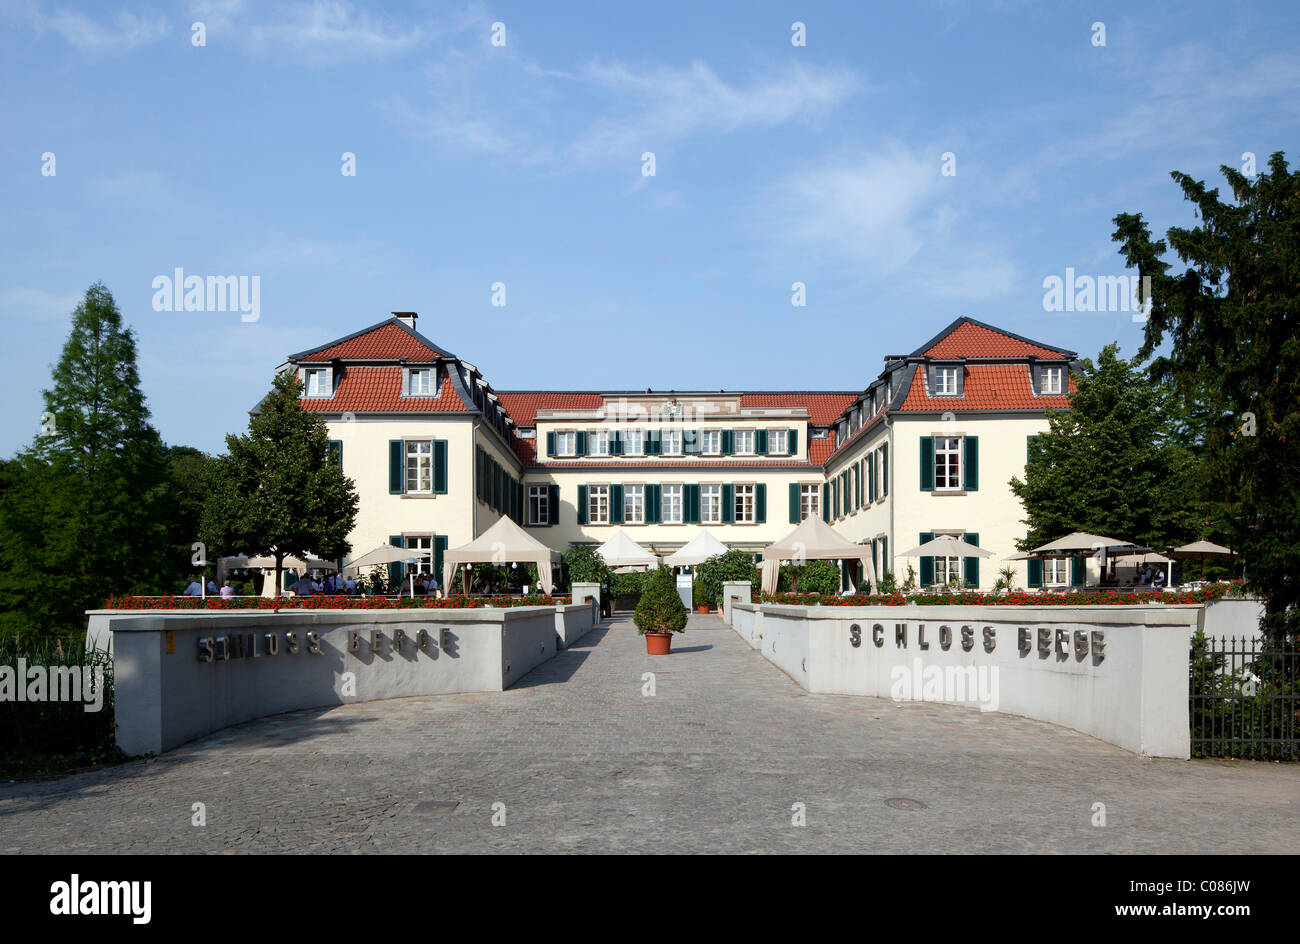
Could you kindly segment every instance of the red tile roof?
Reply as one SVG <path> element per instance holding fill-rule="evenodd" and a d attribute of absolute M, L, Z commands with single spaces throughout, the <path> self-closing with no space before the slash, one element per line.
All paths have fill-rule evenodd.
<path fill-rule="evenodd" d="M 742 408 L 783 407 L 803 407 L 808 411 L 811 424 L 817 426 L 829 426 L 856 400 L 858 393 L 754 393 L 741 395 L 740 404 Z"/>
<path fill-rule="evenodd" d="M 322 349 L 308 353 L 301 358 L 301 362 L 320 362 L 335 359 L 398 359 L 403 357 L 417 361 L 431 361 L 437 359 L 439 353 L 414 338 L 397 323 L 387 322 L 368 332 Z"/>
<path fill-rule="evenodd" d="M 824 465 L 826 461 L 835 451 L 833 433 L 825 439 L 815 440 L 808 440 L 810 462 L 815 465 Z"/>
<path fill-rule="evenodd" d="M 1033 396 L 1028 364 L 976 364 L 965 366 L 964 395 L 960 397 L 931 397 L 926 395 L 924 371 L 917 369 L 912 384 L 900 408 L 904 411 L 913 410 L 921 411 L 946 410 L 957 412 L 968 410 L 1016 410 L 1067 409 L 1070 404 L 1067 395 Z M 1076 385 L 1072 374 L 1069 383 L 1069 392 L 1076 392 Z"/>
<path fill-rule="evenodd" d="M 468 409 L 445 374 L 440 377 L 441 382 L 438 397 L 402 397 L 402 367 L 389 367 L 345 366 L 337 373 L 335 395 L 330 398 L 305 397 L 301 399 L 304 410 L 315 412 L 429 412 L 452 411 L 464 412 Z"/>
<path fill-rule="evenodd" d="M 540 467 L 550 471 L 561 471 L 567 469 L 624 468 L 635 465 L 640 469 L 658 467 L 679 471 L 684 468 L 695 468 L 703 472 L 740 467 L 788 468 L 792 466 L 809 466 L 810 463 L 792 459 L 744 460 L 729 458 L 714 461 L 689 456 L 685 457 L 654 457 L 649 461 L 644 461 L 639 457 L 627 457 L 609 460 L 561 461 L 542 463 Z"/>
<path fill-rule="evenodd" d="M 1058 351 L 1012 337 L 999 331 L 964 320 L 947 335 L 923 353 L 927 356 L 936 358 L 1017 357 L 1031 356 L 1060 359 L 1063 355 Z"/>
<path fill-rule="evenodd" d="M 599 409 L 604 403 L 604 396 L 598 393 L 552 392 L 509 392 L 495 391 L 517 426 L 526 427 L 534 426 L 537 412 L 542 409 L 577 410 Z"/>
<path fill-rule="evenodd" d="M 536 456 L 536 439 L 530 439 L 526 440 L 515 437 L 512 440 L 512 445 L 517 458 L 526 466 L 531 465 L 535 462 Z"/>

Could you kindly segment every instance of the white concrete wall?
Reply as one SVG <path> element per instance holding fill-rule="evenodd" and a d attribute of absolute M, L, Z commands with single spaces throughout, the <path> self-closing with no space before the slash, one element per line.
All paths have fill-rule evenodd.
<path fill-rule="evenodd" d="M 595 622 L 595 612 L 588 599 L 586 602 L 555 606 L 555 630 L 560 648 L 568 648 L 594 628 Z"/>
<path fill-rule="evenodd" d="M 89 637 L 100 645 L 111 644 L 114 655 L 116 742 L 128 754 L 159 753 L 226 726 L 285 711 L 415 695 L 501 691 L 557 651 L 554 607 L 440 610 L 303 610 L 161 614 L 115 611 L 91 611 Z M 255 639 L 257 654 L 200 662 L 200 639 L 247 639 Z M 421 629 L 429 631 L 429 646 L 419 650 L 415 642 Z M 310 652 L 308 633 L 318 634 L 320 653 Z M 348 650 L 352 631 L 360 634 L 358 651 Z M 355 694 L 348 693 L 349 673 L 354 676 Z M 399 649 L 394 644 L 398 631 L 406 636 Z M 269 653 L 271 636 L 280 652 Z M 297 643 L 298 652 L 289 652 L 290 638 Z"/>
<path fill-rule="evenodd" d="M 942 691 L 924 699 L 953 702 L 1038 719 L 1078 730 L 1139 754 L 1183 758 L 1191 756 L 1188 722 L 1188 670 L 1190 635 L 1197 622 L 1199 607 L 862 607 L 840 608 L 734 605 L 736 629 L 752 645 L 757 634 L 763 654 L 810 692 L 888 697 L 898 694 L 896 670 L 970 668 L 986 673 L 994 701 Z M 1089 651 L 1083 655 L 1074 649 L 1075 632 L 1085 633 Z M 1030 651 L 1020 652 L 1019 629 L 1030 630 Z M 1039 652 L 1039 630 L 1047 631 L 1051 651 Z M 951 645 L 945 650 L 940 643 L 941 626 L 951 629 Z M 1066 653 L 1056 652 L 1057 630 L 1066 632 Z M 904 623 L 906 646 L 897 645 L 895 625 Z M 971 627 L 971 648 L 963 649 L 961 629 Z M 874 644 L 873 628 L 882 626 L 881 645 Z M 1100 659 L 1093 643 L 1099 638 L 1105 647 Z M 993 644 L 990 652 L 984 644 L 986 626 Z M 853 626 L 858 626 L 858 645 L 853 645 Z M 923 626 L 927 648 L 921 648 Z"/>
<path fill-rule="evenodd" d="M 1260 629 L 1260 622 L 1265 610 L 1264 602 L 1256 599 L 1223 599 L 1204 604 L 1197 626 L 1209 637 L 1261 640 L 1263 635 Z"/>

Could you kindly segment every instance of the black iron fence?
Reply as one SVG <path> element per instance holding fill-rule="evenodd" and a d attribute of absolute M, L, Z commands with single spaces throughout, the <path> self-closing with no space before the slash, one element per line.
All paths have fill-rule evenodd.
<path fill-rule="evenodd" d="M 1198 634 L 1193 640 L 1191 657 L 1190 700 L 1191 751 L 1193 757 L 1288 761 L 1300 761 L 1300 649 L 1273 646 L 1257 638 L 1207 637 Z"/>

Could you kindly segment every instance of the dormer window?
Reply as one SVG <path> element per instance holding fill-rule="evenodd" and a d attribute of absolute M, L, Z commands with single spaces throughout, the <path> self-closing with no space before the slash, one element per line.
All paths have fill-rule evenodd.
<path fill-rule="evenodd" d="M 433 396 L 435 391 L 434 368 L 410 368 L 408 374 L 407 395 L 412 396 Z"/>
<path fill-rule="evenodd" d="M 1041 391 L 1042 395 L 1060 395 L 1063 391 L 1063 378 L 1064 368 L 1057 366 L 1043 368 Z"/>
<path fill-rule="evenodd" d="M 304 395 L 310 397 L 331 397 L 333 393 L 332 386 L 332 370 L 328 368 L 311 368 L 303 370 Z"/>
<path fill-rule="evenodd" d="M 939 366 L 934 368 L 934 389 L 933 394 L 937 396 L 955 396 L 958 392 L 958 368 L 954 366 Z"/>

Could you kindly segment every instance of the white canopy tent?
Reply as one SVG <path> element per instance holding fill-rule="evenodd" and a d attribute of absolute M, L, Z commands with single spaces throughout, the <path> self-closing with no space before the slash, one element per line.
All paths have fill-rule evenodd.
<path fill-rule="evenodd" d="M 659 557 L 646 551 L 621 529 L 596 550 L 605 563 L 617 572 L 628 572 L 651 569 L 658 566 L 661 561 Z"/>
<path fill-rule="evenodd" d="M 554 584 L 552 568 L 560 563 L 561 555 L 540 542 L 507 517 L 502 517 L 480 536 L 467 544 L 444 552 L 443 585 L 447 593 L 451 592 L 453 577 L 459 566 L 469 563 L 487 563 L 497 566 L 506 563 L 536 563 L 540 583 L 548 595 L 553 591 Z"/>
<path fill-rule="evenodd" d="M 866 576 L 873 594 L 877 592 L 877 582 L 869 547 L 848 541 L 817 515 L 806 519 L 784 538 L 763 550 L 762 585 L 763 592 L 770 593 L 776 592 L 780 560 L 801 562 L 808 560 L 845 559 L 862 561 L 862 571 Z M 777 566 L 768 566 L 775 561 Z"/>
<path fill-rule="evenodd" d="M 676 552 L 664 559 L 664 564 L 670 567 L 689 566 L 696 566 L 712 557 L 725 553 L 730 549 L 707 530 L 702 530 L 694 538 Z"/>

